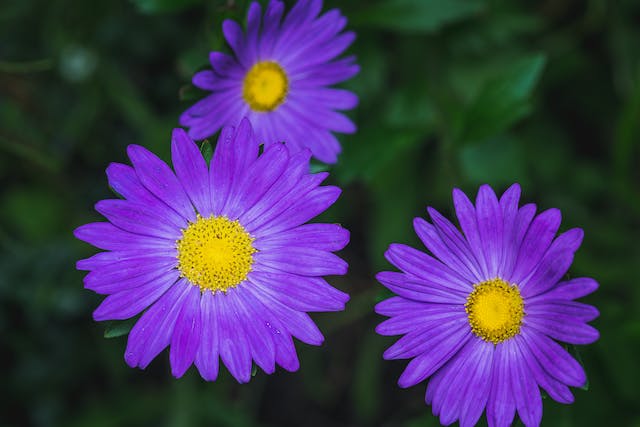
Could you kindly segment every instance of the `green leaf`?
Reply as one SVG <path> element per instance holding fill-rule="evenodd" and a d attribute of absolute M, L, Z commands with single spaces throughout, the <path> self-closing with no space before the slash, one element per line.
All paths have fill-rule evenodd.
<path fill-rule="evenodd" d="M 485 84 L 470 105 L 462 114 L 455 138 L 460 143 L 479 140 L 501 133 L 517 121 L 527 115 L 531 110 L 530 96 L 541 74 L 545 61 L 545 56 L 541 54 L 535 54 L 507 65 L 505 69 Z"/>
<path fill-rule="evenodd" d="M 460 148 L 458 152 L 460 162 L 461 172 L 467 180 L 475 184 L 490 183 L 494 185 L 502 185 L 506 187 L 509 183 L 518 182 L 524 185 L 529 181 L 522 141 L 508 136 L 502 136 L 468 144 Z"/>
<path fill-rule="evenodd" d="M 403 32 L 434 32 L 448 24 L 466 19 L 479 13 L 483 8 L 483 2 L 474 0 L 386 0 L 366 7 L 353 20 L 355 25 L 359 25 L 386 29 Z"/>
<path fill-rule="evenodd" d="M 141 12 L 150 14 L 157 13 L 175 12 L 202 2 L 202 0 L 130 0 Z"/>
<path fill-rule="evenodd" d="M 128 334 L 136 322 L 137 321 L 137 317 L 121 321 L 112 321 L 106 322 L 104 333 L 104 338 L 114 338 L 122 336 Z"/>

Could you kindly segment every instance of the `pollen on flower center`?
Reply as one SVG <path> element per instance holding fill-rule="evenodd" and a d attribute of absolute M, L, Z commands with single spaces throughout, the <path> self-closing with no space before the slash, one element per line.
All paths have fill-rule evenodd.
<path fill-rule="evenodd" d="M 282 67 L 277 63 L 273 61 L 261 61 L 252 66 L 245 76 L 243 84 L 243 97 L 252 110 L 260 112 L 267 112 L 275 110 L 284 101 L 288 91 L 289 82 L 286 74 Z"/>
<path fill-rule="evenodd" d="M 473 290 L 469 295 L 465 304 L 465 309 L 472 332 L 483 340 L 497 344 L 515 336 L 519 333 L 524 315 L 524 302 L 516 285 L 512 285 L 499 278 L 496 278 L 476 284 Z"/>
<path fill-rule="evenodd" d="M 178 268 L 182 276 L 189 280 L 193 284 L 199 286 L 202 290 L 225 291 L 236 286 L 245 280 L 253 265 L 253 255 L 256 251 L 252 245 L 253 239 L 238 221 L 232 221 L 223 216 L 212 216 L 205 218 L 198 215 L 197 219 L 182 231 L 182 238 L 176 242 L 177 248 Z"/>

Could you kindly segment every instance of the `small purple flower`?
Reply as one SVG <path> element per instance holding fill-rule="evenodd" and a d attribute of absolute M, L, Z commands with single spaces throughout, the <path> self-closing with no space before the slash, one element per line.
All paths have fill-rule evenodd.
<path fill-rule="evenodd" d="M 309 174 L 309 150 L 291 154 L 284 144 L 270 144 L 260 156 L 259 146 L 246 119 L 236 129 L 227 126 L 223 129 L 209 167 L 194 142 L 180 129 L 174 130 L 172 141 L 173 172 L 169 166 L 143 147 L 131 144 L 127 151 L 134 167 L 115 163 L 106 168 L 109 184 L 123 199 L 101 200 L 95 209 L 110 221 L 86 224 L 75 230 L 75 236 L 105 251 L 77 263 L 77 269 L 90 271 L 84 278 L 85 287 L 107 297 L 92 315 L 98 321 L 129 318 L 143 312 L 129 335 L 124 359 L 130 366 L 144 368 L 169 344 L 172 374 L 179 378 L 194 362 L 204 380 L 216 380 L 220 358 L 239 383 L 250 381 L 253 361 L 268 374 L 274 372 L 276 363 L 289 371 L 297 370 L 299 365 L 292 337 L 312 345 L 320 345 L 324 338 L 306 312 L 343 310 L 348 295 L 330 286 L 321 276 L 346 274 L 347 264 L 333 253 L 348 244 L 349 232 L 336 224 L 306 223 L 333 204 L 340 194 L 340 188 L 320 185 L 327 173 Z"/>
<path fill-rule="evenodd" d="M 242 117 L 249 117 L 259 141 L 269 143 L 284 141 L 297 150 L 306 147 L 310 149 L 314 157 L 326 163 L 335 163 L 341 150 L 340 144 L 332 132 L 353 133 L 356 127 L 348 118 L 335 110 L 349 110 L 357 105 L 358 99 L 352 92 L 329 87 L 348 79 L 359 72 L 354 56 L 336 59 L 356 39 L 353 32 L 342 32 L 348 20 L 337 10 L 331 10 L 319 17 L 323 0 L 299 0 L 286 16 L 283 1 L 270 0 L 263 18 L 260 4 L 254 1 L 249 8 L 246 35 L 238 23 L 232 20 L 225 20 L 223 24 L 224 35 L 233 52 L 234 57 L 216 51 L 210 54 L 211 70 L 198 71 L 193 78 L 193 85 L 212 93 L 185 111 L 180 118 L 180 124 L 189 128 L 189 135 L 196 140 L 211 136 L 223 126 L 238 123 Z"/>
<path fill-rule="evenodd" d="M 383 353 L 385 359 L 412 359 L 399 379 L 400 387 L 409 387 L 429 378 L 425 399 L 444 426 L 459 420 L 461 426 L 471 426 L 477 422 L 485 409 L 489 426 L 509 426 L 517 411 L 525 426 L 539 426 L 542 416 L 541 386 L 556 402 L 573 403 L 574 398 L 568 386 L 579 387 L 585 385 L 586 377 L 581 366 L 557 341 L 573 344 L 589 344 L 599 339 L 598 331 L 586 323 L 600 315 L 596 308 L 573 300 L 592 293 L 598 286 L 592 278 L 578 278 L 562 281 L 583 238 L 582 229 L 572 229 L 556 236 L 562 218 L 558 209 L 549 209 L 536 216 L 536 207 L 532 203 L 519 207 L 520 187 L 515 183 L 498 199 L 489 185 L 481 186 L 474 206 L 462 191 L 454 189 L 453 196 L 456 213 L 464 235 L 450 222 L 434 209 L 428 208 L 432 224 L 419 217 L 414 220 L 415 231 L 432 255 L 398 244 L 391 244 L 385 257 L 403 272 L 382 272 L 377 275 L 378 280 L 397 295 L 378 304 L 375 312 L 391 317 L 376 327 L 381 335 L 405 335 Z"/>

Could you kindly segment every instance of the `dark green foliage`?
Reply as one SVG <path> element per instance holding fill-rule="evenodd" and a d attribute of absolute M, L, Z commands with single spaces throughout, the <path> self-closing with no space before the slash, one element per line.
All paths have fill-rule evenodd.
<path fill-rule="evenodd" d="M 126 145 L 137 142 L 169 160 L 171 131 L 180 113 L 203 94 L 189 84 L 192 73 L 207 66 L 208 51 L 226 49 L 220 30 L 223 18 L 244 18 L 248 0 L 122 0 L 98 2 L 79 0 L 12 0 L 0 2 L 0 316 L 3 368 L 0 384 L 0 425 L 5 426 L 366 426 L 438 426 L 424 402 L 424 384 L 403 391 L 395 385 L 404 363 L 381 361 L 381 353 L 394 340 L 374 335 L 374 326 L 382 320 L 371 311 L 375 303 L 388 295 L 374 279 L 375 272 L 389 267 L 382 254 L 392 240 L 420 246 L 410 222 L 430 205 L 451 216 L 451 188 L 457 186 L 472 194 L 485 181 L 501 192 L 515 180 L 523 185 L 523 201 L 563 210 L 563 229 L 583 227 L 586 237 L 569 274 L 596 278 L 602 287 L 585 301 L 598 306 L 602 316 L 593 323 L 602 332 L 598 343 L 578 350 L 589 375 L 589 391 L 575 390 L 576 403 L 569 407 L 544 399 L 544 426 L 640 425 L 640 244 L 640 3 L 629 0 L 510 2 L 463 0 L 326 0 L 325 8 L 342 7 L 358 37 L 350 51 L 357 55 L 363 71 L 344 86 L 360 95 L 360 106 L 349 114 L 359 126 L 357 134 L 339 137 L 344 147 L 337 166 L 313 165 L 314 170 L 330 170 L 329 182 L 344 187 L 343 196 L 321 220 L 341 223 L 352 231 L 352 242 L 342 254 L 350 264 L 349 276 L 329 281 L 352 295 L 345 312 L 313 315 L 327 339 L 320 349 L 298 344 L 301 371 L 267 376 L 258 369 L 249 385 L 238 386 L 224 369 L 217 383 L 204 383 L 192 369 L 181 381 L 171 378 L 166 351 L 144 372 L 126 367 L 123 357 L 129 323 L 97 324 L 90 315 L 102 298 L 82 288 L 82 274 L 74 269 L 75 260 L 92 255 L 96 250 L 72 238 L 73 228 L 98 219 L 92 204 L 111 195 L 103 172 L 110 162 L 126 162 Z M 212 154 L 215 137 L 200 145 L 206 157 Z"/>

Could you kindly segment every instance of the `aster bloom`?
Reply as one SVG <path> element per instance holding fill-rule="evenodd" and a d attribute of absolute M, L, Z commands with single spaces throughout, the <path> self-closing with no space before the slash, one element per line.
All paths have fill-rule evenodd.
<path fill-rule="evenodd" d="M 98 201 L 95 209 L 109 221 L 86 224 L 75 230 L 76 237 L 106 251 L 77 262 L 78 269 L 91 271 L 83 279 L 86 288 L 107 296 L 93 314 L 95 320 L 126 319 L 143 312 L 128 336 L 125 359 L 129 366 L 144 368 L 169 344 L 172 374 L 179 378 L 194 362 L 204 380 L 217 378 L 220 358 L 239 383 L 251 380 L 252 361 L 269 374 L 274 371 L 276 363 L 288 371 L 296 371 L 299 365 L 292 337 L 312 345 L 320 345 L 324 338 L 306 312 L 343 310 L 348 295 L 330 286 L 321 276 L 346 274 L 347 264 L 332 252 L 343 248 L 349 240 L 349 232 L 336 224 L 306 223 L 334 203 L 340 194 L 340 188 L 320 185 L 327 173 L 309 174 L 309 150 L 291 154 L 285 144 L 272 144 L 261 154 L 248 121 L 243 120 L 237 130 L 230 126 L 223 129 L 209 167 L 194 142 L 180 129 L 173 130 L 172 159 L 175 171 L 144 147 L 132 145 L 127 148 L 133 167 L 112 163 L 107 169 L 109 185 L 125 199 Z"/>
<path fill-rule="evenodd" d="M 403 272 L 380 272 L 376 278 L 397 295 L 378 304 L 375 312 L 391 318 L 378 325 L 377 332 L 383 335 L 404 335 L 384 352 L 384 359 L 411 359 L 399 380 L 400 387 L 409 387 L 429 378 L 425 399 L 444 426 L 459 420 L 461 426 L 475 425 L 485 409 L 489 426 L 509 426 L 517 411 L 525 426 L 539 425 L 542 417 L 541 387 L 556 401 L 567 404 L 574 399 L 568 386 L 579 387 L 585 385 L 586 377 L 581 365 L 556 341 L 572 344 L 589 344 L 598 339 L 598 331 L 586 323 L 599 316 L 594 307 L 573 300 L 593 292 L 599 285 L 590 277 L 562 281 L 584 236 L 581 229 L 572 229 L 556 236 L 562 217 L 557 209 L 549 209 L 536 216 L 536 205 L 527 204 L 519 208 L 520 186 L 514 183 L 499 199 L 488 185 L 481 186 L 474 206 L 462 191 L 454 189 L 453 198 L 458 220 L 464 234 L 434 209 L 428 208 L 432 224 L 419 217 L 414 220 L 415 231 L 432 255 L 401 244 L 392 244 L 384 256 Z"/>
<path fill-rule="evenodd" d="M 271 143 L 285 141 L 296 149 L 309 148 L 317 159 L 327 163 L 335 163 L 342 147 L 332 132 L 353 133 L 356 126 L 345 116 L 335 110 L 350 110 L 358 104 L 358 98 L 349 91 L 328 87 L 351 78 L 360 70 L 353 56 L 336 59 L 356 39 L 353 32 L 342 32 L 348 20 L 337 10 L 330 10 L 319 17 L 323 0 L 299 0 L 285 16 L 283 1 L 273 0 L 268 3 L 263 19 L 260 3 L 254 2 L 249 7 L 246 34 L 237 22 L 226 19 L 223 24 L 224 35 L 233 52 L 233 57 L 216 51 L 210 54 L 211 69 L 198 72 L 193 77 L 193 85 L 212 93 L 184 112 L 180 118 L 180 124 L 189 128 L 189 135 L 195 139 L 202 139 L 212 135 L 226 124 L 234 125 L 244 117 L 249 117 L 260 142 Z"/>

